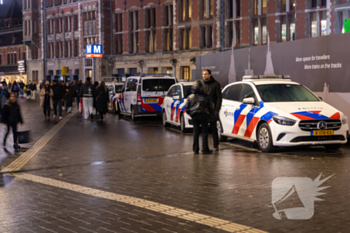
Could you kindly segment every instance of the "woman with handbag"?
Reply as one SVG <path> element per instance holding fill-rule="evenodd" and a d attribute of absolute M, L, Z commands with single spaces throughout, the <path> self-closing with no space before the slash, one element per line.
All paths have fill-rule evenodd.
<path fill-rule="evenodd" d="M 16 149 L 20 149 L 20 146 L 18 145 L 17 136 L 17 124 L 19 123 L 23 124 L 22 115 L 21 117 L 20 107 L 17 102 L 17 98 L 16 93 L 11 93 L 9 99 L 5 104 L 3 107 L 2 112 L 2 122 L 6 124 L 7 126 L 7 130 L 4 137 L 3 142 L 3 147 L 6 147 L 6 142 L 10 129 L 11 128 L 12 128 L 14 144 L 13 147 Z"/>
<path fill-rule="evenodd" d="M 96 111 L 99 112 L 100 116 L 100 121 L 104 120 L 103 119 L 103 115 L 107 113 L 108 109 L 108 104 L 109 100 L 108 95 L 107 88 L 104 81 L 101 81 L 96 90 L 96 97 L 95 101 L 96 107 Z"/>

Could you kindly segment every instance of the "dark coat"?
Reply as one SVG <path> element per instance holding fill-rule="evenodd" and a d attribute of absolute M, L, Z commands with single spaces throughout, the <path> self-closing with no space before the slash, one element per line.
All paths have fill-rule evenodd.
<path fill-rule="evenodd" d="M 62 88 L 60 84 L 56 84 L 52 86 L 53 95 L 52 99 L 55 101 L 57 101 L 62 100 L 64 96 L 62 94 Z"/>
<path fill-rule="evenodd" d="M 2 122 L 6 124 L 14 124 L 23 123 L 22 116 L 21 117 L 20 107 L 17 103 L 17 102 L 13 104 L 8 101 L 4 104 L 2 111 Z"/>
<path fill-rule="evenodd" d="M 105 113 L 108 111 L 108 106 L 107 106 L 109 101 L 108 94 L 108 92 L 106 92 L 103 86 L 98 86 L 96 90 L 96 97 L 95 99 L 96 111 L 100 112 Z"/>
<path fill-rule="evenodd" d="M 211 75 L 211 77 L 209 81 L 204 81 L 204 93 L 206 93 L 212 100 L 214 104 L 214 110 L 210 117 L 210 120 L 208 121 L 214 121 L 219 120 L 219 112 L 221 108 L 222 101 L 222 97 L 221 86 L 219 82 L 217 82 Z"/>
<path fill-rule="evenodd" d="M 192 117 L 196 115 L 207 115 L 208 117 L 213 113 L 214 107 L 213 109 L 213 104 L 211 99 L 208 95 L 204 93 L 203 87 L 203 83 L 201 81 L 197 81 L 193 89 L 194 94 L 192 94 L 188 96 L 187 101 L 185 105 L 186 112 Z"/>
<path fill-rule="evenodd" d="M 82 83 L 78 83 L 74 85 L 73 89 L 74 97 L 75 97 L 79 98 L 80 96 L 79 95 L 80 89 L 82 85 Z"/>
<path fill-rule="evenodd" d="M 72 107 L 73 99 L 73 95 L 74 95 L 73 91 L 73 87 L 71 86 L 65 86 L 65 98 L 67 106 L 65 107 Z M 67 90 L 68 88 L 68 92 Z"/>
<path fill-rule="evenodd" d="M 95 88 L 93 84 L 89 81 L 86 81 L 82 86 L 80 89 L 79 96 L 82 97 L 94 97 L 95 92 Z"/>
<path fill-rule="evenodd" d="M 29 85 L 30 90 L 35 91 L 37 90 L 37 85 L 33 83 Z"/>

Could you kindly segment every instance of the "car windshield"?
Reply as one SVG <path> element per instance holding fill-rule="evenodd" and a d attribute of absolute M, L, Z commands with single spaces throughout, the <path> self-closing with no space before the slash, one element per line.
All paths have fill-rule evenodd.
<path fill-rule="evenodd" d="M 186 85 L 188 86 L 183 86 L 184 94 L 184 98 L 186 99 L 191 93 L 192 95 L 192 87 L 194 86 L 190 85 Z"/>
<path fill-rule="evenodd" d="M 144 79 L 143 82 L 143 86 L 142 90 L 151 92 L 161 91 L 165 92 L 169 90 L 170 86 L 171 86 L 176 83 L 174 79 Z"/>
<path fill-rule="evenodd" d="M 115 92 L 118 93 L 122 93 L 122 91 L 123 85 L 115 85 Z"/>
<path fill-rule="evenodd" d="M 309 101 L 319 101 L 319 99 L 305 87 L 301 85 L 291 84 L 269 84 L 265 85 L 257 85 L 256 87 L 262 100 L 265 102 L 288 102 Z"/>

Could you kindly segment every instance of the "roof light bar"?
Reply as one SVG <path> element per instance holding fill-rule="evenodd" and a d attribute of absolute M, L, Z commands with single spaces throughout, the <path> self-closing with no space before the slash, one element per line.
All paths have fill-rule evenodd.
<path fill-rule="evenodd" d="M 289 75 L 245 75 L 247 76 L 243 76 L 243 80 L 262 79 L 291 79 Z"/>

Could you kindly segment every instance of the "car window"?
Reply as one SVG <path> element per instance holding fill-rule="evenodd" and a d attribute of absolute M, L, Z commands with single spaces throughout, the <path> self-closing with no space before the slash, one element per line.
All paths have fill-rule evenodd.
<path fill-rule="evenodd" d="M 138 80 L 136 79 L 130 79 L 129 90 L 130 91 L 136 91 L 137 89 Z"/>
<path fill-rule="evenodd" d="M 173 93 L 173 96 L 179 96 L 181 99 L 182 94 L 181 96 L 182 92 L 181 94 L 181 89 L 180 85 L 176 85 Z"/>
<path fill-rule="evenodd" d="M 319 99 L 311 92 L 308 89 L 301 85 L 293 84 L 268 84 L 266 85 L 257 85 L 256 87 L 261 98 L 264 102 L 284 102 L 305 101 L 319 101 Z"/>
<path fill-rule="evenodd" d="M 108 92 L 109 92 L 113 91 L 111 92 L 115 91 L 113 89 L 113 85 L 109 86 L 108 87 Z"/>
<path fill-rule="evenodd" d="M 222 95 L 223 97 L 223 99 L 238 101 L 239 101 L 242 87 L 242 84 L 234 84 L 236 85 L 232 85 L 225 89 Z"/>
<path fill-rule="evenodd" d="M 145 91 L 168 91 L 171 85 L 175 84 L 175 80 L 173 79 L 160 79 L 156 78 L 154 79 L 144 79 L 143 82 L 143 86 L 142 90 Z"/>
<path fill-rule="evenodd" d="M 241 92 L 239 101 L 242 102 L 243 102 L 244 97 L 245 98 L 252 97 L 255 99 L 255 93 L 251 86 L 247 84 L 243 84 L 243 86 Z"/>
<path fill-rule="evenodd" d="M 125 91 L 130 91 L 130 89 L 132 82 L 133 79 L 128 79 L 126 83 Z"/>
<path fill-rule="evenodd" d="M 169 90 L 167 94 L 167 96 L 172 97 L 175 89 L 176 89 L 176 86 L 174 86 L 170 89 Z"/>
<path fill-rule="evenodd" d="M 184 93 L 184 98 L 186 98 L 190 95 L 192 94 L 192 87 L 194 86 L 190 85 L 192 86 L 187 85 L 183 87 Z"/>
<path fill-rule="evenodd" d="M 115 92 L 117 93 L 121 93 L 123 88 L 123 85 L 115 85 Z"/>

